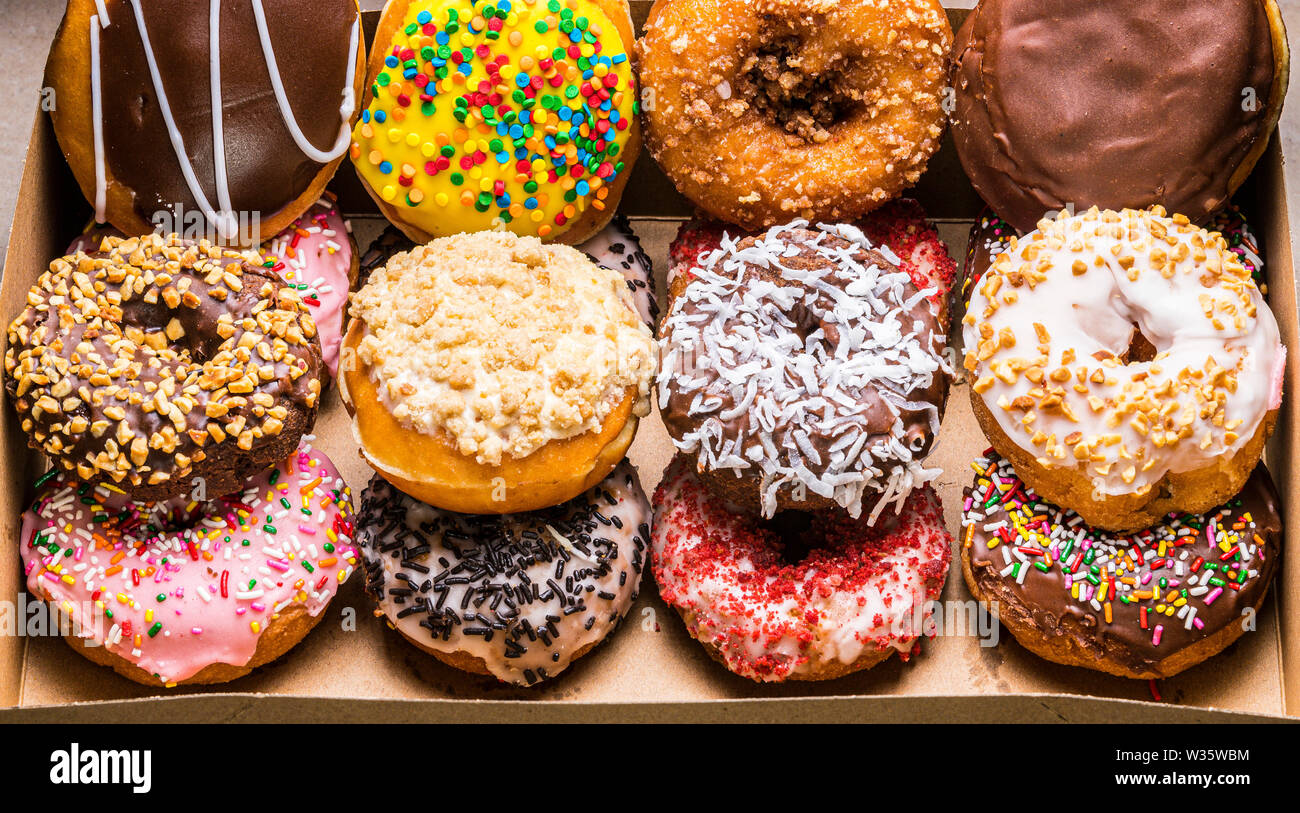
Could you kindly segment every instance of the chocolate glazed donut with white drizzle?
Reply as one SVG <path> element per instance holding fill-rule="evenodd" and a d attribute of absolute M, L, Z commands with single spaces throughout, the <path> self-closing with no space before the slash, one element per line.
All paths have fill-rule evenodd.
<path fill-rule="evenodd" d="M 129 235 L 153 232 L 160 214 L 170 218 L 168 232 L 199 226 L 203 235 L 246 246 L 277 233 L 307 210 L 318 198 L 346 152 L 364 76 L 364 46 L 357 0 L 320 0 L 310 3 L 268 0 L 70 0 L 47 61 L 46 84 L 55 91 L 56 105 L 51 113 L 59 143 L 99 222 L 109 222 Z"/>
<path fill-rule="evenodd" d="M 940 423 L 951 369 L 945 357 L 946 337 L 934 290 L 920 290 L 887 247 L 876 247 L 854 226 L 794 222 L 739 241 L 730 238 L 674 282 L 661 334 L 660 408 L 677 449 L 696 456 L 701 479 L 711 491 L 740 506 L 771 516 L 779 509 L 816 510 L 840 505 L 856 518 L 866 507 L 874 518 L 887 503 L 900 502 L 914 488 L 932 480 L 938 471 L 922 465 Z"/>

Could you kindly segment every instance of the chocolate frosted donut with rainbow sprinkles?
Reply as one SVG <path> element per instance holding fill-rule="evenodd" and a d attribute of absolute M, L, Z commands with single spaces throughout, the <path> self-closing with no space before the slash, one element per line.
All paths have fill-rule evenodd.
<path fill-rule="evenodd" d="M 1283 535 L 1279 496 L 1265 467 L 1255 467 L 1240 494 L 1202 514 L 1172 513 L 1151 527 L 1128 533 L 1113 533 L 1088 525 L 1077 513 L 1048 502 L 1019 478 L 1009 462 L 991 451 L 973 462 L 974 484 L 965 488 L 962 515 L 961 567 L 970 590 L 1027 649 L 1048 660 L 1138 679 L 1168 678 L 1218 653 L 1251 629 L 1279 563 Z"/>

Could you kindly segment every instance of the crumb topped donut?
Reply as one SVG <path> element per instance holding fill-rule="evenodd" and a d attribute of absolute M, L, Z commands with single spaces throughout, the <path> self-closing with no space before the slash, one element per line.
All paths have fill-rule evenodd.
<path fill-rule="evenodd" d="M 636 599 L 649 543 L 650 506 L 632 467 L 625 460 L 594 488 L 563 504 L 537 511 L 500 516 L 459 514 L 438 509 L 398 492 L 382 478 L 374 476 L 362 499 L 358 539 L 365 561 L 367 588 L 395 629 L 415 645 L 453 667 L 522 686 L 556 677 L 608 636 L 624 618 Z"/>
<path fill-rule="evenodd" d="M 1277 323 L 1248 272 L 1222 239 L 1156 207 L 1149 211 L 1090 211 L 1039 222 L 1039 229 L 1011 243 L 975 287 L 964 321 L 965 367 L 972 377 L 972 401 L 977 418 L 994 446 L 1039 493 L 1103 529 L 1124 530 L 1149 526 L 1171 511 L 1202 512 L 1237 494 L 1259 459 L 1280 405 L 1286 349 L 1280 342 Z"/>
<path fill-rule="evenodd" d="M 9 326 L 5 384 L 32 447 L 44 451 L 56 465 L 86 482 L 113 484 L 140 500 L 163 500 L 189 492 L 200 477 L 208 493 L 221 494 L 238 489 L 248 477 L 287 457 L 314 424 L 324 370 L 315 325 L 297 291 L 285 285 L 253 254 L 152 234 L 137 238 L 105 237 L 100 250 L 56 259 L 29 291 L 26 307 Z"/>
<path fill-rule="evenodd" d="M 641 81 L 646 92 L 645 134 L 650 152 L 682 193 L 714 217 L 754 231 L 794 219 L 849 221 L 885 203 L 916 182 L 941 141 L 947 118 L 941 104 L 953 34 L 939 0 L 753 0 L 741 4 L 717 0 L 656 0 L 638 45 Z"/>
<path fill-rule="evenodd" d="M 977 599 L 995 609 L 999 619 L 1028 650 L 1052 661 L 1136 679 L 1168 678 L 1213 656 L 1241 637 L 1249 625 L 1247 616 L 1261 608 L 1280 559 L 1282 540 L 1281 502 L 1265 467 L 1256 466 L 1241 493 L 1202 514 L 1172 513 L 1140 531 L 1120 535 L 1089 526 L 1079 515 L 1042 499 L 1017 476 L 1009 461 L 991 452 L 973 462 L 975 483 L 964 490 L 961 559 L 966 582 Z"/>
<path fill-rule="evenodd" d="M 444 237 L 388 260 L 352 298 L 352 318 L 344 349 L 355 353 L 355 364 L 344 366 L 342 392 L 367 461 L 399 488 L 437 507 L 471 513 L 510 513 L 555 504 L 582 493 L 607 475 L 629 445 L 639 417 L 648 414 L 651 377 L 657 361 L 656 348 L 621 273 L 596 265 L 576 249 L 500 231 Z"/>
<path fill-rule="evenodd" d="M 772 521 L 736 513 L 702 486 L 688 457 L 676 455 L 654 495 L 652 565 L 662 598 L 682 616 L 691 635 L 732 672 L 755 681 L 827 680 L 872 667 L 897 652 L 904 661 L 915 653 L 947 576 L 953 540 L 944 525 L 939 498 L 929 486 L 911 491 L 899 513 L 889 512 L 875 524 L 849 518 L 843 511 L 785 512 Z"/>
<path fill-rule="evenodd" d="M 364 109 L 353 134 L 352 158 L 360 177 L 386 216 L 415 241 L 500 227 L 519 233 L 575 245 L 597 233 L 612 216 L 639 150 L 638 99 L 629 53 L 633 36 L 627 0 L 389 0 L 376 32 Z"/>
<path fill-rule="evenodd" d="M 919 289 L 889 248 L 872 244 L 857 227 L 795 222 L 740 241 L 725 238 L 721 247 L 677 279 L 662 329 L 659 398 L 662 417 L 677 449 L 694 457 L 706 484 L 730 501 L 770 517 L 779 509 L 814 509 L 841 506 L 856 518 L 866 505 L 873 519 L 887 502 L 898 502 L 939 473 L 922 465 L 939 427 L 948 386 L 945 331 L 934 288 Z"/>

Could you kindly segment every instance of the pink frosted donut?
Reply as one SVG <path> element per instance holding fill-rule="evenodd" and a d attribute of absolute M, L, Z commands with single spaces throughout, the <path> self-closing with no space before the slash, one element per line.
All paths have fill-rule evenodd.
<path fill-rule="evenodd" d="M 239 677 L 288 650 L 310 630 L 359 560 L 352 542 L 351 494 L 333 463 L 305 438 L 298 451 L 285 462 L 250 481 L 243 492 L 205 500 L 183 497 L 160 503 L 137 503 L 107 486 L 88 487 L 55 470 L 41 479 L 33 506 L 23 515 L 20 548 L 28 590 L 71 617 L 74 649 L 136 681 L 152 685 L 223 682 Z"/>
<path fill-rule="evenodd" d="M 327 193 L 292 224 L 261 247 L 262 254 L 286 282 L 299 290 L 316 323 L 324 360 L 332 378 L 337 375 L 339 350 L 342 340 L 344 319 L 351 281 L 356 276 L 358 260 L 351 235 L 350 225 L 341 215 L 332 196 Z"/>
<path fill-rule="evenodd" d="M 771 522 L 736 513 L 702 486 L 687 455 L 674 457 L 653 497 L 652 566 L 662 599 L 681 613 L 689 632 L 732 672 L 755 681 L 817 680 L 837 677 L 878 664 L 895 651 L 905 661 L 915 652 L 931 618 L 930 602 L 940 595 L 950 563 L 952 538 L 944 526 L 939 498 L 929 486 L 913 491 L 897 515 L 887 511 L 871 526 L 840 511 L 782 512 Z M 791 527 L 796 519 L 811 520 L 806 528 Z"/>

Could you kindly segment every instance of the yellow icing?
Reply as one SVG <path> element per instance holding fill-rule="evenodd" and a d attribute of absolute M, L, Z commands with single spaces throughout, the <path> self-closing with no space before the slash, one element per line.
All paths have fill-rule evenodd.
<path fill-rule="evenodd" d="M 436 237 L 504 226 L 519 234 L 555 238 L 589 207 L 605 208 L 609 184 L 625 170 L 621 156 L 638 110 L 628 52 L 613 21 L 596 4 L 582 0 L 420 0 L 410 4 L 400 29 L 385 49 L 386 63 L 371 82 L 372 99 L 354 130 L 351 156 L 359 174 L 382 199 L 396 208 L 398 218 Z M 466 49 L 471 58 L 458 65 L 455 55 Z M 487 64 L 499 65 L 494 77 Z"/>

